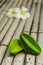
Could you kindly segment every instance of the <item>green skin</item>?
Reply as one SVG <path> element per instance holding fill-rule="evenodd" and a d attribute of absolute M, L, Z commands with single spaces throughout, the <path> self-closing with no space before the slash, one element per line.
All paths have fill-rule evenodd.
<path fill-rule="evenodd" d="M 29 35 L 27 34 L 21 34 L 20 37 L 20 43 L 24 50 L 29 53 L 35 55 L 39 55 L 41 51 L 41 49 L 37 42 Z"/>
<path fill-rule="evenodd" d="M 25 51 L 33 55 L 39 55 L 41 51 L 41 49 L 37 42 L 29 35 L 27 34 L 21 34 L 19 39 L 12 40 L 10 43 L 8 50 L 10 53 L 11 54 L 16 54 L 24 49 Z"/>
<path fill-rule="evenodd" d="M 12 40 L 10 43 L 8 50 L 10 53 L 11 54 L 16 54 L 24 49 L 20 46 L 19 41 L 18 39 L 14 39 L 16 40 Z"/>

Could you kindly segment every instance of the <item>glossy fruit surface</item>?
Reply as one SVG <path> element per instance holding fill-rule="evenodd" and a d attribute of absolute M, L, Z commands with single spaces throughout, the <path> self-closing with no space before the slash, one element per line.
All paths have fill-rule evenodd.
<path fill-rule="evenodd" d="M 35 41 L 30 35 L 22 33 L 20 36 L 20 43 L 24 50 L 31 54 L 36 55 L 40 54 L 41 50 L 40 46 L 39 46 L 38 42 Z"/>
<path fill-rule="evenodd" d="M 8 50 L 11 54 L 15 54 L 21 51 L 22 50 L 24 49 L 20 46 L 19 41 L 18 39 L 14 39 L 16 40 L 12 40 L 10 43 Z"/>

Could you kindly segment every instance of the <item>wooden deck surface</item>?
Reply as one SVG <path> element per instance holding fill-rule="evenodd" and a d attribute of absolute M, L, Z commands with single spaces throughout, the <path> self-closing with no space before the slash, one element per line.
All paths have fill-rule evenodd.
<path fill-rule="evenodd" d="M 6 2 L 2 3 L 4 2 L 0 3 L 0 65 L 43 65 L 43 1 L 41 0 L 6 0 Z M 24 52 L 23 51 L 17 54 L 18 55 L 11 56 L 8 51 L 9 42 L 13 39 L 18 38 L 19 37 L 21 32 L 23 32 L 29 34 L 33 37 L 34 37 L 36 41 L 38 41 L 42 49 L 42 51 L 40 55 L 36 56 L 28 54 Z M 8 19 L 6 16 L 6 12 L 9 8 L 18 7 L 23 7 L 21 6 L 26 6 L 28 8 L 28 12 L 29 11 L 31 15 L 29 19 L 22 21 L 24 20 L 12 19 Z"/>

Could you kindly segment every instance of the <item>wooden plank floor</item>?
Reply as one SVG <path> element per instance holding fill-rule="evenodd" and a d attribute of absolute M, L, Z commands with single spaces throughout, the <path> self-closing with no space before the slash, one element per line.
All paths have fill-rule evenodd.
<path fill-rule="evenodd" d="M 3 0 L 2 4 L 0 1 L 0 65 L 43 65 L 43 1 L 41 0 L 6 0 L 6 3 L 5 1 L 4 3 L 5 0 Z M 11 56 L 8 51 L 9 42 L 13 39 L 15 39 L 19 37 L 22 32 L 29 34 L 37 41 L 38 41 L 42 49 L 42 51 L 40 55 L 36 56 L 28 54 L 24 52 L 23 51 L 17 54 L 18 55 Z M 21 8 L 23 6 L 27 7 L 29 12 L 30 12 L 31 15 L 29 19 L 23 21 L 23 20 L 13 19 L 9 19 L 6 17 L 6 13 L 8 12 L 6 12 L 8 9 L 14 7 L 12 8 L 16 7 L 20 7 Z"/>

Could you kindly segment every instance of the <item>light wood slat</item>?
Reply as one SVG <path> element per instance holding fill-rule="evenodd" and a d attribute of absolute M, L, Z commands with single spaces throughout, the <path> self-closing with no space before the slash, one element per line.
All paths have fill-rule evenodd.
<path fill-rule="evenodd" d="M 13 57 L 5 57 L 5 59 L 4 59 L 2 64 L 0 65 L 11 65 Z"/>
<path fill-rule="evenodd" d="M 0 18 L 0 22 L 4 16 L 2 15 L 6 13 L 7 12 L 2 12 L 4 8 L 5 11 L 7 4 L 10 2 L 7 0 L 7 1 L 0 10 L 0 15 L 1 13 Z"/>
<path fill-rule="evenodd" d="M 42 7 L 43 5 L 43 0 L 42 1 Z"/>
<path fill-rule="evenodd" d="M 5 17 L 0 23 L 0 32 L 1 32 L 3 28 L 6 24 L 8 20 L 9 19 Z"/>
<path fill-rule="evenodd" d="M 11 0 L 9 4 L 8 2 L 8 6 L 7 4 L 6 8 L 3 8 L 5 9 L 0 11 L 5 11 L 9 9 L 11 7 L 14 2 L 14 0 L 12 0 L 12 2 Z"/>
<path fill-rule="evenodd" d="M 40 55 L 37 56 L 36 61 L 36 65 L 43 65 L 43 33 L 39 33 L 39 36 L 38 41 L 41 47 L 42 51 L 41 51 Z"/>
<path fill-rule="evenodd" d="M 5 55 L 4 59 L 1 64 L 2 65 L 11 65 L 12 64 L 13 56 L 12 57 L 8 51 L 7 52 Z"/>
<path fill-rule="evenodd" d="M 4 12 L 2 13 L 3 16 L 2 16 L 2 18 L 4 17 L 4 21 L 3 20 L 0 22 L 0 33 L 4 26 L 5 26 L 5 24 L 8 22 L 6 20 L 8 20 L 8 18 L 6 18 L 5 14 L 6 14 L 6 12 Z M 18 8 L 20 5 L 18 5 Z M 16 5 L 14 6 L 15 7 Z M 17 4 L 17 3 L 15 2 Z M 5 16 L 5 17 L 4 16 Z"/>
<path fill-rule="evenodd" d="M 14 1 L 13 5 L 11 7 L 15 7 L 18 1 L 18 0 L 17 1 Z M 4 11 L 0 14 L 4 16 L 6 14 L 6 11 Z M 2 20 L 2 16 L 0 16 Z M 7 8 L 4 9 L 4 10 L 6 10 Z M 8 3 L 8 6 L 10 3 Z M 10 5 L 9 8 L 10 8 Z M 7 6 L 6 6 L 7 7 Z M 2 8 L 3 9 L 3 8 Z M 4 15 L 3 15 L 4 14 Z"/>
<path fill-rule="evenodd" d="M 23 65 L 25 56 L 24 53 L 21 53 L 15 56 L 14 60 L 13 65 Z M 21 23 L 20 23 L 21 25 L 19 25 L 18 29 L 17 29 L 17 31 L 16 30 L 13 38 L 14 40 L 15 38 L 19 37 L 21 32 L 22 32 L 23 22 L 21 21 Z M 22 24 L 21 23 L 22 23 Z M 23 56 L 23 57 L 22 56 Z"/>
<path fill-rule="evenodd" d="M 27 0 L 24 0 L 23 4 L 22 5 L 22 6 L 26 6 Z"/>
<path fill-rule="evenodd" d="M 35 56 L 34 55 L 26 54 L 26 65 L 34 65 L 35 61 Z M 36 39 L 36 33 L 33 33 L 30 35 Z M 25 32 L 23 33 L 29 34 L 29 32 Z"/>
<path fill-rule="evenodd" d="M 12 35 L 13 35 L 16 28 L 19 22 L 19 20 L 15 19 L 15 23 L 13 23 L 13 24 L 9 31 L 4 39 L 5 40 L 3 41 L 8 40 L 5 42 L 1 42 L 4 43 L 6 44 L 6 42 L 9 43 L 9 42 L 11 39 Z M 7 52 L 3 61 L 1 65 L 6 65 L 4 64 L 8 65 L 6 64 L 10 65 L 9 64 L 11 65 L 13 57 L 11 56 L 9 56 L 11 55 Z M 7 38 L 11 38 L 9 39 L 7 40 Z M 20 6 L 19 4 L 18 6 Z M 13 29 L 13 30 L 12 31 L 12 29 Z M 10 34 L 10 32 L 11 32 L 11 33 Z M 10 36 L 9 37 L 9 35 L 10 35 Z M 8 45 L 9 44 L 7 44 L 7 45 Z M 8 59 L 8 60 L 7 61 L 7 59 Z M 11 60 L 11 61 L 10 62 L 10 60 Z"/>
<path fill-rule="evenodd" d="M 15 0 L 12 0 L 11 2 L 10 0 L 10 4 L 9 2 L 6 7 L 3 11 L 3 12 L 7 13 L 4 11 L 6 11 L 11 7 L 14 2 L 12 2 Z M 1 11 L 2 11 L 2 10 L 1 9 Z"/>
<path fill-rule="evenodd" d="M 36 41 L 37 37 L 37 33 L 31 33 L 31 35 Z"/>
<path fill-rule="evenodd" d="M 2 20 L 6 13 L 5 10 L 1 15 L 0 22 Z M 12 8 L 15 7 L 18 1 L 19 0 L 15 1 L 12 7 Z M 19 7 L 22 1 L 23 0 L 21 0 L 20 4 L 17 6 Z"/>
<path fill-rule="evenodd" d="M 1 15 L 1 19 L 4 17 L 7 12 L 5 10 Z M 19 0 L 15 1 L 13 5 L 11 6 L 14 7 L 15 7 L 18 1 Z M 9 4 L 10 4 L 10 3 L 9 2 Z"/>
<path fill-rule="evenodd" d="M 0 0 L 0 4 L 2 1 L 3 0 Z"/>
<path fill-rule="evenodd" d="M 34 65 L 35 61 L 35 56 L 28 54 L 26 56 L 26 65 Z"/>
<path fill-rule="evenodd" d="M 1 44 L 8 45 L 9 41 L 10 41 L 13 34 L 18 24 L 19 20 L 15 20 L 8 32 Z M 6 60 L 7 58 L 11 59 L 10 58 L 12 59 L 12 57 L 6 57 L 8 58 L 5 57 L 4 61 L 5 59 L 5 63 L 3 60 L 4 65 L 6 63 L 7 65 Z M 9 62 L 8 65 L 10 62 L 9 60 Z M 5 42 L 5 40 L 6 40 L 6 41 Z"/>
<path fill-rule="evenodd" d="M 41 4 L 42 3 L 38 4 L 36 10 L 35 14 L 34 21 L 32 29 L 32 32 L 37 32 L 38 28 L 39 18 L 40 16 Z"/>
<path fill-rule="evenodd" d="M 9 57 L 9 53 L 6 53 L 6 56 L 4 60 L 6 61 L 4 62 L 3 60 L 2 65 L 6 63 L 7 64 L 6 60 L 7 60 L 8 56 L 9 58 L 8 62 L 9 61 L 11 56 Z M 21 28 L 24 26 L 22 25 L 26 22 L 22 23 L 24 21 L 21 21 L 21 23 L 22 27 L 20 25 L 20 30 L 22 31 L 22 29 Z M 22 60 L 21 64 L 23 62 Z M 20 60 L 19 57 L 18 59 Z M 14 35 L 15 35 L 15 34 L 14 33 Z M 7 36 L 7 38 L 8 38 L 8 37 Z M 21 55 L 22 57 L 22 54 Z M 12 59 L 12 58 L 11 57 L 11 59 Z M 24 58 L 23 57 L 23 59 L 24 59 Z M 10 63 L 11 62 L 9 62 L 9 63 Z M 9 65 L 9 64 L 8 63 L 8 65 Z"/>
<path fill-rule="evenodd" d="M 1 8 L 0 13 L 4 12 L 5 9 L 6 9 L 7 5 L 8 5 L 12 2 L 10 1 L 6 6 L 5 8 L 3 7 Z"/>
<path fill-rule="evenodd" d="M 4 28 L 0 34 L 0 42 L 1 42 L 6 33 L 13 22 L 13 19 L 10 19 L 7 24 Z"/>
<path fill-rule="evenodd" d="M 23 20 L 22 21 L 20 21 L 20 23 L 17 29 L 16 29 L 15 34 L 14 34 L 13 39 L 14 39 L 20 36 L 21 33 L 25 24 L 26 21 L 25 20 L 24 21 Z M 24 6 L 26 6 L 26 2 Z M 23 2 L 24 3 L 24 2 Z M 23 5 L 22 5 L 23 6 Z"/>
<path fill-rule="evenodd" d="M 4 45 L 8 45 L 10 40 L 11 40 L 12 35 L 13 35 L 16 28 L 19 22 L 20 21 L 16 19 L 13 23 L 5 37 L 1 44 Z M 6 40 L 6 41 L 5 42 L 5 40 Z"/>
<path fill-rule="evenodd" d="M 5 4 L 1 7 L 1 12 L 4 10 L 10 1 L 11 0 L 7 0 Z"/>
<path fill-rule="evenodd" d="M 28 11 L 30 11 L 32 3 L 32 0 L 29 0 L 28 4 L 27 5 Z"/>
<path fill-rule="evenodd" d="M 18 1 L 20 0 L 18 0 L 13 4 L 12 8 L 16 7 L 20 7 L 22 2 L 22 0 Z"/>
<path fill-rule="evenodd" d="M 8 12 L 5 11 L 1 13 L 0 20 L 1 21 L 6 14 Z M 19 0 L 15 1 L 13 5 L 12 4 L 12 8 L 15 7 L 18 1 Z M 10 3 L 9 2 L 9 4 L 10 4 Z"/>
<path fill-rule="evenodd" d="M 35 61 L 35 56 L 34 55 L 26 54 L 26 65 L 34 65 Z M 36 41 L 36 33 L 31 33 L 31 35 Z"/>
<path fill-rule="evenodd" d="M 24 56 L 25 56 L 25 54 L 21 54 L 21 56 L 19 55 L 17 56 L 17 58 L 15 57 L 14 62 L 15 62 L 15 60 L 17 60 L 18 59 L 18 62 L 20 60 L 19 57 L 21 57 L 21 65 L 23 64 L 24 61 L 23 60 L 24 60 Z M 5 59 L 5 62 L 3 60 L 2 65 L 5 63 L 6 63 L 6 65 L 7 65 L 8 62 L 10 63 L 8 65 L 11 65 L 11 62 L 8 61 L 8 62 L 6 62 L 7 58 Z M 8 55 L 10 54 L 8 53 Z M 8 57 L 11 58 L 11 57 Z M 9 59 L 9 60 L 11 60 Z M 20 22 L 21 23 L 21 22 Z M 22 57 L 21 56 L 22 56 Z M 19 62 L 18 63 L 19 63 Z M 15 64 L 15 63 L 14 64 Z"/>
<path fill-rule="evenodd" d="M 38 0 L 38 3 L 41 3 L 42 0 Z"/>
<path fill-rule="evenodd" d="M 4 59 L 1 64 L 2 65 L 11 65 L 12 64 L 13 56 L 12 57 L 8 51 L 7 52 L 5 55 Z"/>
<path fill-rule="evenodd" d="M 2 65 L 11 65 L 12 64 L 13 56 L 12 57 L 8 51 L 7 49 L 7 53 L 5 55 L 4 59 L 1 64 Z"/>
<path fill-rule="evenodd" d="M 31 26 L 34 16 L 36 7 L 35 4 L 34 4 L 32 8 L 30 13 L 31 15 L 29 19 L 27 19 L 26 24 L 24 30 L 25 31 L 30 31 Z"/>
<path fill-rule="evenodd" d="M 26 55 L 24 53 L 21 53 L 19 54 L 14 58 L 14 62 L 13 65 L 18 63 L 19 64 L 22 65 L 24 61 L 24 56 Z M 20 21 L 20 23 L 19 23 L 18 28 L 16 30 L 12 39 L 19 36 L 22 31 L 25 24 L 25 21 Z M 9 53 L 6 54 L 6 55 L 9 55 Z M 20 58 L 21 58 L 21 61 Z M 19 32 L 17 33 L 17 32 Z M 18 33 L 19 33 L 19 34 Z M 18 60 L 18 61 L 17 61 Z M 15 61 L 16 61 L 16 62 Z M 20 63 L 19 63 L 20 62 Z"/>
<path fill-rule="evenodd" d="M 0 35 L 1 39 L 0 37 L 0 41 L 1 41 L 6 33 L 8 28 L 10 27 L 8 26 L 12 23 L 10 22 L 14 22 L 12 21 L 14 20 L 10 19 L 6 26 L 4 28 Z M 23 2 L 21 0 L 19 1 Z M 20 6 L 19 4 L 18 6 Z M 20 4 L 21 4 L 21 3 L 20 2 Z"/>
<path fill-rule="evenodd" d="M 0 15 L 0 23 L 2 19 L 3 19 L 6 12 L 2 12 Z"/>
<path fill-rule="evenodd" d="M 16 0 L 15 1 L 14 0 L 10 1 L 10 2 L 8 1 L 8 3 L 6 4 L 6 7 L 5 7 L 5 4 L 4 7 L 2 7 L 0 11 L 3 13 L 4 12 L 6 11 L 6 8 L 7 10 L 12 7 L 14 5 L 14 8 L 16 5 L 17 4 L 18 0 L 17 1 Z M 12 2 L 12 1 L 14 1 L 14 2 Z M 8 9 L 7 9 L 8 6 Z M 13 4 L 12 3 L 13 3 Z M 12 6 L 11 5 L 12 5 Z"/>
<path fill-rule="evenodd" d="M 5 58 L 6 58 L 5 60 L 5 62 L 3 60 L 2 65 L 5 64 L 6 61 L 6 65 L 7 65 L 6 59 L 9 57 L 9 58 L 14 58 L 10 56 L 10 54 L 8 52 L 6 53 L 6 57 Z M 19 28 L 20 31 L 23 26 L 23 23 L 21 22 L 21 24 Z M 16 37 L 16 36 L 14 36 L 13 38 Z M 22 53 L 21 53 L 21 56 L 22 56 Z M 20 34 L 20 32 L 18 32 Z M 19 36 L 18 34 L 17 36 Z M 24 56 L 23 56 L 24 59 Z M 23 61 L 20 61 L 23 62 Z M 19 57 L 19 55 L 18 56 Z M 6 58 L 6 57 L 8 57 Z M 20 60 L 20 59 L 18 58 Z M 14 62 L 16 62 L 14 61 Z M 21 26 L 22 26 L 22 27 Z M 15 34 L 14 34 L 15 35 Z M 10 63 L 10 62 L 9 62 Z"/>
<path fill-rule="evenodd" d="M 18 27 L 15 32 L 14 37 L 13 35 L 13 39 L 15 39 L 19 37 L 22 31 L 25 24 L 25 21 L 20 21 L 20 23 Z"/>
<path fill-rule="evenodd" d="M 38 0 L 34 0 L 33 3 L 38 3 Z"/>
<path fill-rule="evenodd" d="M 13 65 L 23 65 L 24 61 L 25 55 L 24 53 L 20 53 L 16 55 L 14 59 Z"/>
<path fill-rule="evenodd" d="M 9 6 L 8 4 L 5 10 L 7 10 L 11 7 L 14 2 L 14 0 L 12 0 L 9 4 Z"/>
<path fill-rule="evenodd" d="M 7 47 L 5 46 L 0 46 L 0 64 L 1 62 L 3 57 Z"/>
<path fill-rule="evenodd" d="M 40 19 L 40 25 L 39 32 L 43 32 L 43 6 L 42 9 Z"/>
<path fill-rule="evenodd" d="M 15 2 L 12 6 L 12 8 L 16 7 L 18 4 L 18 0 L 15 0 Z"/>
<path fill-rule="evenodd" d="M 20 0 L 17 6 L 15 7 L 20 7 L 22 3 L 23 0 Z"/>
<path fill-rule="evenodd" d="M 5 1 L 6 0 L 3 0 L 0 4 L 0 8 L 2 6 Z"/>

